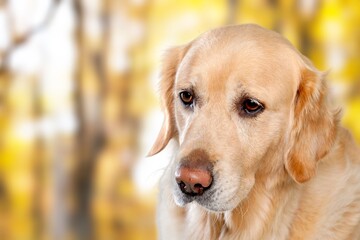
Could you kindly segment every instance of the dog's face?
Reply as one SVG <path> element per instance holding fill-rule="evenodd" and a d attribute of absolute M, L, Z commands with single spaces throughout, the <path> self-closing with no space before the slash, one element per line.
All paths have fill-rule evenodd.
<path fill-rule="evenodd" d="M 188 45 L 173 49 L 168 54 L 163 71 L 162 94 L 166 118 L 160 134 L 150 154 L 150 156 L 162 150 L 171 138 L 175 138 L 179 144 L 179 150 L 170 165 L 171 181 L 168 186 L 172 188 L 175 202 L 181 206 L 194 201 L 211 211 L 224 211 L 233 209 L 245 198 L 253 187 L 259 175 L 268 176 L 286 168 L 289 175 L 297 182 L 304 182 L 314 174 L 316 163 L 327 151 L 325 138 L 332 139 L 333 134 L 333 119 L 323 103 L 324 87 L 319 74 L 286 40 L 276 33 L 251 25 L 245 25 L 214 30 L 204 34 Z M 312 124 L 326 124 L 328 130 L 318 133 L 316 139 L 307 140 L 316 130 Z M 295 146 L 295 142 L 310 151 L 308 154 Z M 299 119 L 308 118 L 305 123 Z"/>

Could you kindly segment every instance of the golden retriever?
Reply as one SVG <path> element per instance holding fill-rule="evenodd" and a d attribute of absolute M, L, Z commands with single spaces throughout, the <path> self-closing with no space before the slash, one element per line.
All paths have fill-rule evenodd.
<path fill-rule="evenodd" d="M 170 49 L 166 54 L 162 72 L 161 94 L 165 117 L 162 128 L 149 156 L 159 153 L 173 138 L 179 147 L 160 181 L 160 199 L 158 208 L 159 239 L 277 239 L 360 239 L 360 152 L 348 131 L 339 125 L 339 111 L 331 109 L 328 99 L 329 95 L 323 73 L 319 71 L 285 39 L 277 33 L 255 25 L 239 25 L 210 30 L 186 45 Z"/>

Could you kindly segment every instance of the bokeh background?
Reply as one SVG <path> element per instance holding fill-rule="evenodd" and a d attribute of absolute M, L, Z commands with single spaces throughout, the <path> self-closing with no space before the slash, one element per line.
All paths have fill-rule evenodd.
<path fill-rule="evenodd" d="M 0 239 L 156 239 L 155 210 L 158 179 L 170 157 L 171 147 L 154 157 L 144 158 L 156 136 L 163 118 L 159 106 L 159 100 L 156 92 L 162 53 L 169 47 L 186 43 L 208 29 L 230 24 L 255 23 L 282 33 L 304 54 L 308 56 L 320 70 L 330 70 L 328 77 L 337 104 L 343 106 L 343 124 L 349 128 L 360 143 L 360 2 L 356 0 L 337 1 L 333 0 L 211 0 L 34 0 L 0 0 Z"/>

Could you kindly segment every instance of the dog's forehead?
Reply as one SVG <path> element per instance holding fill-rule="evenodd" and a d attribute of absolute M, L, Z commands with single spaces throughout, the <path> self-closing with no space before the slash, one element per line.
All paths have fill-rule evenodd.
<path fill-rule="evenodd" d="M 211 91 L 214 89 L 219 93 L 219 90 L 228 88 L 228 85 L 235 86 L 240 84 L 248 88 L 252 88 L 259 91 L 275 91 L 279 92 L 284 91 L 284 95 L 290 88 L 295 90 L 296 80 L 299 74 L 298 55 L 296 51 L 288 41 L 276 33 L 256 26 L 242 28 L 235 26 L 215 30 L 204 34 L 193 42 L 179 67 L 176 80 L 177 84 L 185 86 L 189 85 Z"/>

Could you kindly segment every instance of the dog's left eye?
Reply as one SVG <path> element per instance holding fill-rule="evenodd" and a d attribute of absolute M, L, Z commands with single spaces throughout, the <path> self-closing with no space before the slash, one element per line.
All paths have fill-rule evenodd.
<path fill-rule="evenodd" d="M 182 101 L 184 105 L 189 106 L 191 106 L 193 104 L 194 98 L 192 93 L 188 91 L 183 91 L 179 94 L 181 101 Z"/>
<path fill-rule="evenodd" d="M 254 99 L 248 98 L 250 99 L 245 99 L 242 104 L 242 110 L 247 114 L 253 116 L 260 112 L 264 109 L 263 105 L 258 101 Z"/>

